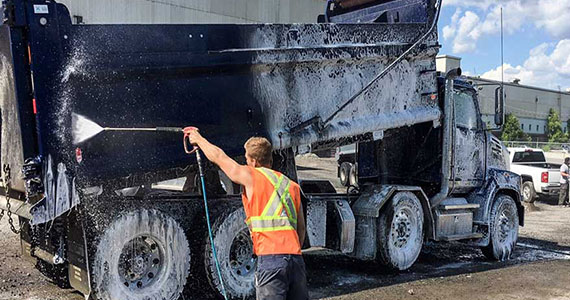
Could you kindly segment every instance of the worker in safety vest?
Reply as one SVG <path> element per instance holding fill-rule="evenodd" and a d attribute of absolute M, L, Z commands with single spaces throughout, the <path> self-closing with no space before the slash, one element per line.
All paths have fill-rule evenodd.
<path fill-rule="evenodd" d="M 188 133 L 192 144 L 198 146 L 209 160 L 215 164 L 234 182 L 243 186 L 242 200 L 246 216 L 246 222 L 250 230 L 253 242 L 254 251 L 258 258 L 255 278 L 257 299 L 290 299 L 301 300 L 308 299 L 305 264 L 301 255 L 301 241 L 304 241 L 305 231 L 305 222 L 301 202 L 299 185 L 280 173 L 270 169 L 272 162 L 272 145 L 267 139 L 259 137 L 252 137 L 244 145 L 247 165 L 241 165 L 225 154 L 223 150 L 209 142 L 195 128 Z"/>

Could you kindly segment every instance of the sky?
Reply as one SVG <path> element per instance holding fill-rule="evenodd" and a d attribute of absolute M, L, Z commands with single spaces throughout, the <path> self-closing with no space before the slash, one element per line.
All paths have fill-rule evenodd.
<path fill-rule="evenodd" d="M 440 49 L 440 54 L 457 56 L 462 58 L 461 64 L 464 74 L 497 80 L 501 80 L 500 23 L 500 9 L 503 8 L 504 54 L 504 81 L 519 79 L 522 84 L 570 92 L 570 0 L 443 0 L 443 7 L 439 22 L 440 43 L 444 46 Z"/>

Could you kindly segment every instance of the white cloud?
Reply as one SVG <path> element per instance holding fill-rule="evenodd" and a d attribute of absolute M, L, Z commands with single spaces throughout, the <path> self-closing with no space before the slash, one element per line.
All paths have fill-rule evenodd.
<path fill-rule="evenodd" d="M 443 4 L 444 8 L 446 6 L 467 7 L 474 7 L 485 10 L 493 4 L 496 4 L 496 1 L 490 0 L 443 0 L 442 6 Z"/>
<path fill-rule="evenodd" d="M 505 81 L 512 81 L 519 78 L 521 84 L 529 85 L 547 88 L 565 90 L 570 89 L 570 39 L 564 39 L 555 44 L 542 44 L 536 47 L 531 50 L 527 59 L 522 65 L 513 66 L 509 64 L 504 64 L 504 77 Z M 501 68 L 500 66 L 481 75 L 482 78 L 497 80 L 501 80 Z"/>
<path fill-rule="evenodd" d="M 442 29 L 444 40 L 452 40 L 454 53 L 474 52 L 477 48 L 477 41 L 483 36 L 500 33 L 500 11 L 503 6 L 503 26 L 505 33 L 512 34 L 524 30 L 524 25 L 531 25 L 544 30 L 554 38 L 570 38 L 570 1 L 566 0 L 506 0 L 500 1 L 482 0 L 478 1 L 468 0 L 446 0 L 444 5 L 454 5 L 458 7 L 451 19 L 451 23 Z M 474 10 L 466 10 L 461 17 L 462 12 L 459 7 L 470 8 Z M 481 12 L 479 16 L 476 11 Z"/>
<path fill-rule="evenodd" d="M 456 32 L 456 25 L 461 15 L 461 9 L 457 8 L 451 19 L 451 24 L 446 26 L 442 29 L 443 34 L 443 38 L 446 40 L 455 36 Z"/>
<path fill-rule="evenodd" d="M 453 44 L 453 52 L 456 53 L 471 52 L 475 50 L 476 46 L 475 42 L 478 38 L 479 34 L 476 28 L 479 25 L 480 21 L 479 17 L 474 13 L 470 11 L 466 11 L 464 16 L 459 19 L 457 28 L 456 33 Z"/>

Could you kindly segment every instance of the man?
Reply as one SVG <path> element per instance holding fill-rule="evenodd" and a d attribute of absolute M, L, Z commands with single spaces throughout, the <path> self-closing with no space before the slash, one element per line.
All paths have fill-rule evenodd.
<path fill-rule="evenodd" d="M 566 157 L 563 164 L 561 165 L 560 170 L 561 177 L 560 178 L 560 187 L 559 200 L 558 205 L 562 206 L 563 205 L 567 206 L 569 203 L 569 197 L 568 193 L 569 189 L 569 171 L 570 157 Z"/>
<path fill-rule="evenodd" d="M 189 128 L 189 137 L 192 144 L 198 146 L 208 159 L 215 164 L 234 182 L 243 186 L 242 201 L 246 215 L 246 219 L 253 241 L 254 251 L 258 258 L 256 274 L 256 291 L 257 299 L 282 300 L 288 299 L 301 300 L 308 299 L 305 265 L 301 255 L 301 241 L 304 241 L 305 231 L 305 224 L 301 201 L 299 185 L 280 173 L 270 169 L 272 164 L 272 145 L 267 139 L 259 137 L 252 137 L 244 145 L 247 166 L 241 165 L 229 157 L 218 147 L 212 144 L 202 137 L 196 128 Z"/>

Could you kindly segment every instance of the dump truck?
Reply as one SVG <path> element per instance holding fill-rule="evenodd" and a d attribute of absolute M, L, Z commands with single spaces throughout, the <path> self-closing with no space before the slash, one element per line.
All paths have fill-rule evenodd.
<path fill-rule="evenodd" d="M 197 182 L 197 160 L 184 152 L 182 133 L 151 131 L 104 131 L 87 139 L 80 138 L 91 126 L 141 128 L 196 126 L 229 155 L 243 162 L 243 143 L 252 135 L 269 137 L 274 147 L 274 169 L 298 181 L 295 157 L 300 148 L 328 149 L 356 143 L 357 187 L 348 193 L 336 193 L 325 180 L 300 180 L 308 233 L 303 247 L 325 247 L 364 261 L 378 261 L 387 268 L 402 270 L 412 267 L 426 241 L 463 241 L 481 249 L 488 258 L 501 261 L 511 256 L 525 215 L 520 199 L 520 177 L 508 171 L 508 152 L 480 118 L 477 90 L 461 78 L 459 68 L 440 75 L 436 70 L 435 58 L 439 50 L 437 23 L 442 2 L 431 0 L 327 0 L 326 12 L 311 24 L 73 25 L 67 8 L 53 0 L 4 0 L 0 33 L 1 184 L 0 210 L 20 236 L 23 254 L 48 270 L 47 274 L 93 299 L 175 299 L 185 293 L 205 292 L 204 298 L 222 297 L 222 281 L 229 298 L 241 299 L 253 296 L 256 261 L 241 205 L 240 190 L 210 163 L 205 166 L 205 178 L 211 211 L 213 239 L 222 274 L 218 277 L 205 219 L 204 206 Z M 497 86 L 495 125 L 503 123 L 503 93 Z M 170 189 L 167 181 L 182 178 L 183 184 L 179 190 Z"/>

